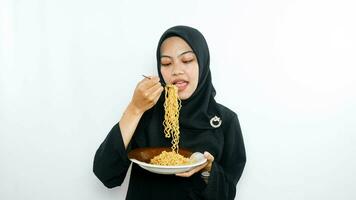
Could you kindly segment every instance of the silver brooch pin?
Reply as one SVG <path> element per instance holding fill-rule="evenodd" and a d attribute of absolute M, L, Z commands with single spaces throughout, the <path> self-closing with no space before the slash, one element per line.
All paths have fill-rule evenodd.
<path fill-rule="evenodd" d="M 222 122 L 222 121 L 219 117 L 215 116 L 212 118 L 211 117 L 210 123 L 212 127 L 216 128 L 220 127 L 220 126 Z"/>

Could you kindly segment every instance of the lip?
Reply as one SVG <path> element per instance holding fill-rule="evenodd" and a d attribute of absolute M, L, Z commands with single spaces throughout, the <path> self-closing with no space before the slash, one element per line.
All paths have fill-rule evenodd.
<path fill-rule="evenodd" d="M 182 91 L 186 89 L 189 83 L 188 81 L 181 79 L 175 79 L 177 80 L 173 80 L 172 83 L 173 84 L 178 88 L 178 91 Z"/>

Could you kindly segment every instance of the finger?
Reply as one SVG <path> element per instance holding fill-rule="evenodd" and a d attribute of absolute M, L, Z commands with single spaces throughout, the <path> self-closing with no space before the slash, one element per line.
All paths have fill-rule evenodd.
<path fill-rule="evenodd" d="M 207 163 L 207 166 L 203 169 L 210 172 L 211 170 L 212 164 L 214 160 L 214 158 L 209 152 L 205 151 L 204 154 L 204 155 L 207 160 L 208 165 Z"/>
<path fill-rule="evenodd" d="M 200 168 L 202 167 L 197 167 L 199 168 L 195 168 L 192 170 L 187 172 L 176 174 L 177 176 L 184 177 L 189 177 L 196 173 L 197 172 L 203 169 L 205 167 Z"/>
<path fill-rule="evenodd" d="M 151 79 L 149 79 L 155 83 L 159 82 L 160 80 L 161 79 L 157 76 L 151 76 Z"/>
<path fill-rule="evenodd" d="M 142 86 L 144 89 L 148 89 L 155 85 L 157 82 L 158 84 L 160 80 L 159 77 L 155 76 L 149 76 L 152 78 L 148 79 L 150 78 L 144 78 L 142 81 Z"/>
<path fill-rule="evenodd" d="M 152 101 L 156 98 L 156 93 L 153 97 L 152 93 L 155 93 L 158 89 L 159 91 L 161 86 L 162 87 L 160 83 L 157 83 L 150 88 L 144 88 L 148 86 L 143 85 L 139 86 L 138 89 L 138 90 L 144 97 L 145 98 Z M 163 88 L 162 89 L 163 91 Z"/>
<path fill-rule="evenodd" d="M 145 91 L 144 92 L 144 96 L 149 100 L 153 102 L 157 97 L 158 96 L 160 95 L 163 90 L 163 88 L 160 83 L 156 83 L 156 85 L 155 85 L 149 89 Z"/>
<path fill-rule="evenodd" d="M 176 176 L 183 177 L 190 177 L 191 175 L 187 172 L 183 173 L 176 174 Z"/>
<path fill-rule="evenodd" d="M 175 174 L 178 176 L 185 177 L 189 177 L 193 174 L 196 169 L 197 168 L 195 168 L 191 170 L 186 172 Z"/>
<path fill-rule="evenodd" d="M 149 94 L 151 94 L 155 92 L 161 88 L 163 89 L 163 88 L 160 82 L 158 82 L 156 83 L 149 88 L 147 88 L 146 92 Z"/>
<path fill-rule="evenodd" d="M 158 89 L 153 93 L 152 92 L 152 96 L 154 96 L 154 102 L 156 103 L 160 97 L 162 92 L 163 92 L 164 88 L 162 86 Z"/>
<path fill-rule="evenodd" d="M 181 173 L 176 174 L 176 176 L 185 177 L 189 177 L 191 176 L 197 172 L 199 172 L 201 170 L 206 167 L 207 163 L 200 165 L 187 172 Z"/>
<path fill-rule="evenodd" d="M 159 78 L 150 78 L 152 79 L 147 78 L 143 78 L 137 85 L 136 88 L 142 92 L 146 92 L 146 90 L 147 90 L 153 86 L 158 82 L 160 82 L 156 80 L 158 79 L 159 81 Z"/>
<path fill-rule="evenodd" d="M 214 161 L 214 158 L 209 152 L 205 151 L 204 154 L 205 158 L 207 158 L 207 160 L 211 162 Z"/>
<path fill-rule="evenodd" d="M 163 91 L 164 90 L 162 86 L 161 85 L 158 89 L 151 94 L 149 95 L 148 99 L 152 104 L 152 105 L 156 104 L 161 95 L 161 94 Z"/>

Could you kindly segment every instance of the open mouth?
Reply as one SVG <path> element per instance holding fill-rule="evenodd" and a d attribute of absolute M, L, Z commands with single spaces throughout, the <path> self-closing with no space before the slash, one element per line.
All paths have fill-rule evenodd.
<path fill-rule="evenodd" d="M 178 89 L 180 91 L 184 90 L 187 86 L 188 86 L 189 82 L 184 80 L 176 80 L 171 83 L 174 84 Z"/>

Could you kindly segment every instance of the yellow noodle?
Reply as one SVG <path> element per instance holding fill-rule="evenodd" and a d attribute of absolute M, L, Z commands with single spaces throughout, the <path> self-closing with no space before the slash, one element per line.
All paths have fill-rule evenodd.
<path fill-rule="evenodd" d="M 167 152 L 168 151 L 163 151 L 162 153 L 157 156 L 156 156 L 149 161 L 151 162 L 149 163 L 158 165 L 169 166 L 184 165 L 191 164 L 191 160 L 173 151 Z"/>
<path fill-rule="evenodd" d="M 178 96 L 178 88 L 173 85 L 166 85 L 165 90 L 165 99 L 164 106 L 165 112 L 163 124 L 164 128 L 164 134 L 166 138 L 172 138 L 171 144 L 172 142 L 171 151 L 164 151 L 150 160 L 150 164 L 163 165 L 184 165 L 192 163 L 190 159 L 183 156 L 178 153 L 179 149 L 179 133 L 180 135 L 179 126 L 179 112 L 181 108 L 181 101 Z"/>
<path fill-rule="evenodd" d="M 166 138 L 172 138 L 172 145 L 171 149 L 177 153 L 178 153 L 179 149 L 179 133 L 180 135 L 179 126 L 179 112 L 181 108 L 181 101 L 178 96 L 178 89 L 176 86 L 172 85 L 166 85 L 165 90 L 165 99 L 164 106 L 165 112 L 163 124 L 164 128 L 164 133 Z"/>

